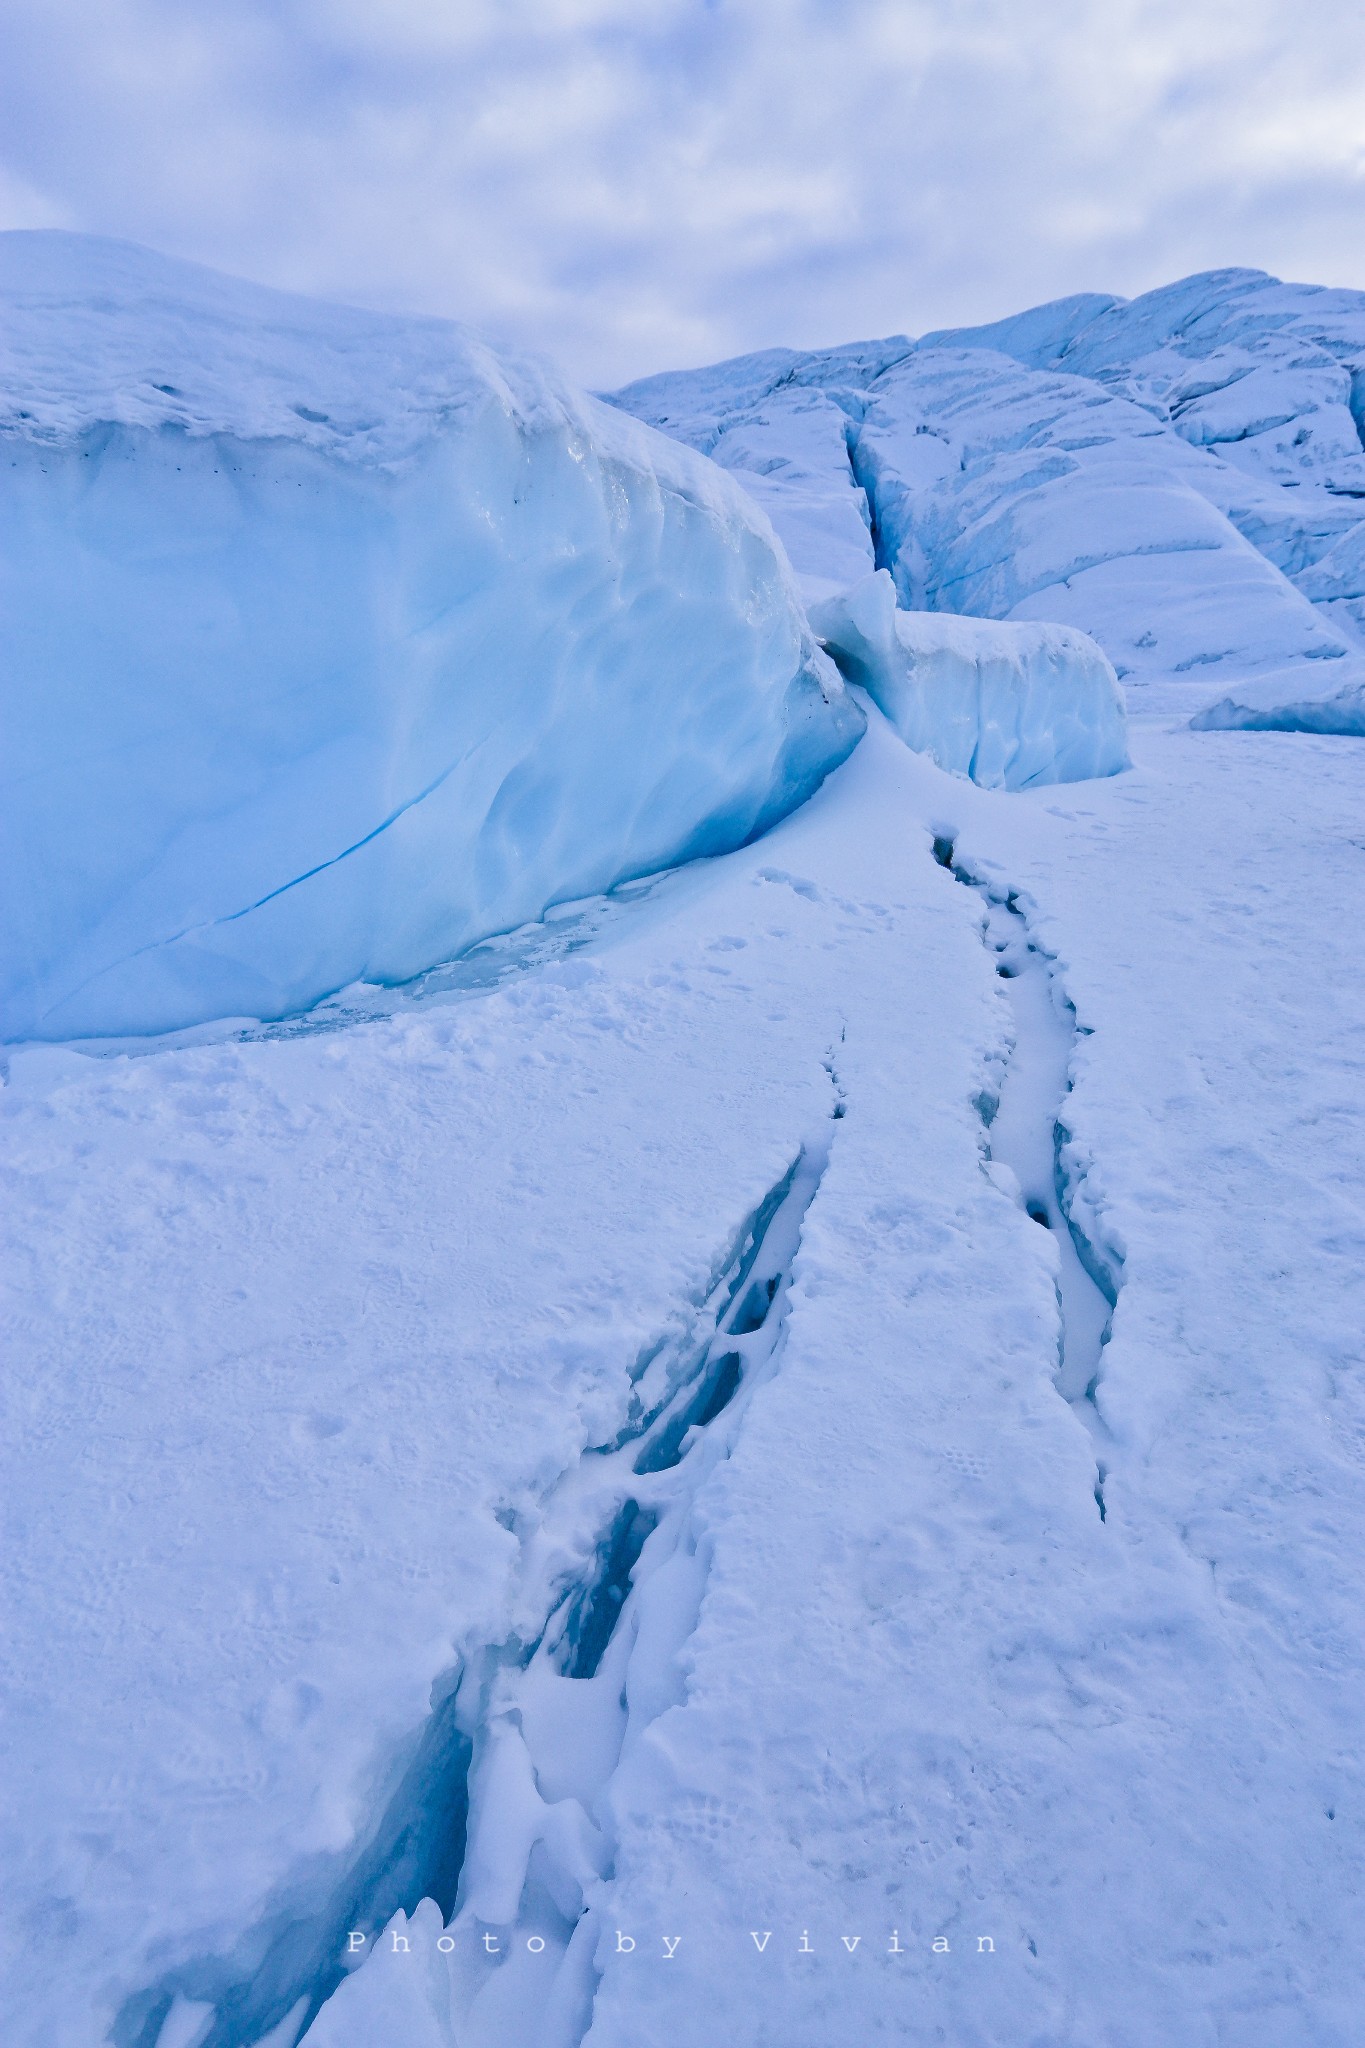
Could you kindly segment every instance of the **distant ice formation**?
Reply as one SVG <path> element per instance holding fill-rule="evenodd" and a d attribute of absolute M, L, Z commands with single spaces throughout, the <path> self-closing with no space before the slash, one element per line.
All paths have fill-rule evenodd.
<path fill-rule="evenodd" d="M 1129 302 L 1090 293 L 986 326 L 809 352 L 774 351 L 701 370 L 646 379 L 616 394 L 616 402 L 732 468 L 769 512 L 814 602 L 879 565 L 892 573 L 903 608 L 1077 626 L 1100 644 L 1123 682 L 1131 709 L 1200 714 L 1200 723 L 1272 725 L 1345 733 L 1365 731 L 1365 452 L 1365 294 L 1282 283 L 1254 270 L 1224 270 L 1197 276 Z M 811 545 L 811 525 L 822 507 L 829 541 L 822 558 Z"/>

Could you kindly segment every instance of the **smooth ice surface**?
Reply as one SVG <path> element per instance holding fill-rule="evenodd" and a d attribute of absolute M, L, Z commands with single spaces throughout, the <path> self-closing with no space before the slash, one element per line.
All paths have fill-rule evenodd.
<path fill-rule="evenodd" d="M 280 1017 L 352 981 L 403 981 L 479 939 L 630 876 L 739 843 L 799 801 L 853 744 L 862 722 L 810 635 L 768 525 L 720 471 L 531 365 L 505 362 L 446 322 L 393 320 L 278 295 L 118 245 L 47 233 L 0 236 L 0 667 L 5 737 L 2 1035 L 61 1038 L 168 1030 L 221 1016 Z"/>
<path fill-rule="evenodd" d="M 865 687 L 908 745 L 983 786 L 1011 789 L 1113 774 L 1128 766 L 1124 701 L 1112 666 L 1095 642 L 1073 628 L 1025 623 L 1002 623 L 898 608 L 892 576 L 881 569 L 810 610 L 812 626 L 850 681 Z"/>

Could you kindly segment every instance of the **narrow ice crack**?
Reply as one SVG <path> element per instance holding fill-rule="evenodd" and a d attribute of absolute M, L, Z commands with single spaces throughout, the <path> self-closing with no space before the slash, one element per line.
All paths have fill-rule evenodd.
<path fill-rule="evenodd" d="M 253 1043 L 336 1033 L 429 1004 L 441 1004 L 482 996 L 512 980 L 581 951 L 674 878 L 677 870 L 664 869 L 643 878 L 620 882 L 603 894 L 556 903 L 537 920 L 478 940 L 448 960 L 439 962 L 403 983 L 355 982 L 299 1012 L 277 1019 L 245 1024 L 232 1019 L 160 1034 L 73 1042 L 78 1050 L 92 1057 L 125 1058 L 151 1056 L 188 1046 Z"/>
<path fill-rule="evenodd" d="M 179 1999 L 213 2008 L 197 2048 L 255 2048 L 266 2039 L 301 2041 L 357 1960 L 373 1951 L 391 1918 L 433 1898 L 451 1937 L 452 2007 L 460 2037 L 503 2040 L 495 2015 L 516 2006 L 516 2038 L 576 2048 L 590 2025 L 597 1978 L 594 1957 L 616 1863 L 612 1786 L 646 1728 L 686 1694 L 679 1655 L 696 1626 L 707 1577 L 705 1545 L 692 1510 L 702 1483 L 731 1454 L 755 1393 L 776 1371 L 786 1332 L 794 1261 L 845 1102 L 831 1053 L 832 1109 L 735 1236 L 687 1341 L 656 1348 L 637 1367 L 627 1420 L 611 1442 L 588 1448 L 542 1499 L 499 1516 L 519 1537 L 520 1557 L 509 1632 L 497 1642 L 469 1648 L 443 1687 L 365 1849 L 345 1871 L 319 1870 L 261 1917 L 230 1955 L 198 1957 L 126 2002 L 113 2031 L 114 2048 L 158 2048 Z"/>
<path fill-rule="evenodd" d="M 1058 1359 L 1054 1385 L 1092 1437 L 1096 1460 L 1095 1501 L 1102 1521 L 1108 1517 L 1104 1491 L 1110 1437 L 1095 1400 L 1118 1293 L 1118 1273 L 1077 1226 L 1074 1210 L 1080 1180 L 1066 1166 L 1070 1132 L 1064 1119 L 1079 1023 L 1061 984 L 1054 961 L 1033 936 L 1016 894 L 975 876 L 957 860 L 952 840 L 941 836 L 934 841 L 935 859 L 982 900 L 981 936 L 1004 986 L 1012 1017 L 1012 1042 L 994 1091 L 979 1101 L 988 1157 L 1011 1170 L 1028 1217 L 1050 1231 L 1057 1249 Z"/>
<path fill-rule="evenodd" d="M 732 1452 L 755 1394 L 777 1369 L 787 1325 L 793 1265 L 844 1104 L 830 1061 L 836 1103 L 750 1219 L 710 1297 L 710 1336 L 682 1362 L 655 1358 L 641 1382 L 639 1417 L 610 1447 L 586 1453 L 522 1532 L 524 1601 L 549 1617 L 528 1649 L 510 1643 L 490 1656 L 484 1675 L 470 1778 L 470 1841 L 458 1912 L 450 1925 L 456 2008 L 474 2033 L 515 1999 L 523 2038 L 575 2047 L 590 2026 L 596 1983 L 594 1958 L 615 1871 L 614 1784 L 648 1726 L 686 1696 L 679 1656 L 696 1625 L 707 1577 L 705 1546 L 692 1511 L 702 1484 Z M 533 1938 L 545 1944 L 535 1956 L 525 1946 Z"/>

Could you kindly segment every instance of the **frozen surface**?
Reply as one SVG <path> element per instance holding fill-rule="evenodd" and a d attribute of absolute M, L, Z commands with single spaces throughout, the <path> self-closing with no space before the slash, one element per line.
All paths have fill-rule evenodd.
<path fill-rule="evenodd" d="M 342 1978 L 351 1929 L 367 1941 L 312 2026 L 317 2047 L 627 2044 L 903 2039 L 906 2009 L 953 2041 L 1348 2048 L 1360 1989 L 1350 1918 L 1360 1885 L 1361 1316 L 1360 1009 L 1347 932 L 1365 917 L 1355 745 L 1311 736 L 1195 733 L 1138 724 L 1135 773 L 1050 792 L 977 791 L 875 731 L 816 799 L 757 846 L 672 878 L 586 951 L 491 992 L 335 1032 L 99 1061 L 38 1049 L 15 1056 L 3 1099 L 13 1327 L 26 1363 L 6 1416 L 7 1500 L 27 1539 L 9 1585 L 11 2039 L 51 2048 L 209 2020 L 215 2043 L 255 2041 Z M 1066 1382 L 1062 1226 L 1119 1303 L 1091 1396 Z M 687 1429 L 653 1477 L 636 1462 L 661 1396 Z M 611 1536 L 627 1485 L 660 1516 L 633 1559 Z M 1024 944 L 1045 1008 L 1011 1000 L 995 966 Z M 374 1860 L 403 1828 L 416 1841 L 403 1890 Z M 1052 1022 L 1065 1002 L 1076 1020 L 1066 1090 Z"/>
<path fill-rule="evenodd" d="M 893 579 L 882 569 L 811 609 L 812 625 L 849 680 L 865 687 L 908 745 L 985 787 L 1013 789 L 1117 773 L 1128 765 L 1124 704 L 1113 668 L 1097 645 L 1072 627 L 998 622 L 897 608 Z"/>
<path fill-rule="evenodd" d="M 1357 301 L 1231 273 L 1133 303 L 1072 300 L 979 335 L 770 356 L 654 381 L 629 397 L 695 452 L 633 440 L 696 516 L 673 581 L 714 531 L 738 618 L 781 597 L 799 659 L 823 676 L 764 521 L 697 451 L 764 489 L 814 605 L 863 616 L 883 663 L 909 632 L 887 586 L 931 609 L 938 647 L 1097 641 L 1117 665 L 1132 634 L 1130 769 L 1051 787 L 985 788 L 909 749 L 874 707 L 862 745 L 758 841 L 554 911 L 399 989 L 353 988 L 284 1024 L 12 1051 L 0 1090 L 6 1356 L 0 1448 L 6 1526 L 1 2002 L 11 2048 L 823 2048 L 933 2040 L 961 2048 L 1358 2048 L 1365 1848 L 1365 1450 L 1361 739 L 1224 723 L 1349 723 L 1354 600 L 1299 586 L 1354 545 L 1353 458 L 1320 351 L 1349 376 Z M 252 400 L 266 447 L 400 493 L 426 460 L 419 405 L 358 456 L 276 433 L 285 386 Z M 80 394 L 133 388 L 92 346 L 88 377 L 53 363 L 30 451 L 91 430 Z M 225 333 L 181 441 L 206 448 L 248 375 Z M 589 435 L 535 531 L 569 533 L 613 428 Z M 730 685 L 693 701 L 699 749 L 736 746 Z M 343 417 L 343 357 L 308 342 L 316 410 Z M 1292 433 L 1262 386 L 1306 377 Z M 1253 354 L 1260 384 L 1223 377 L 1225 349 Z M 505 589 L 488 644 L 520 629 Z M 1065 740 L 1059 700 L 1027 732 Z M 620 645 L 655 647 L 632 611 Z"/>
<path fill-rule="evenodd" d="M 399 982 L 560 900 L 742 841 L 800 800 L 855 741 L 861 720 L 806 629 L 787 568 L 762 517 L 719 470 L 530 365 L 505 363 L 448 323 L 396 321 L 276 295 L 118 245 L 42 233 L 1 236 L 0 631 L 6 766 L 0 1029 L 7 1038 L 66 1038 L 167 1030 L 219 1016 L 279 1017 L 355 980 Z"/>

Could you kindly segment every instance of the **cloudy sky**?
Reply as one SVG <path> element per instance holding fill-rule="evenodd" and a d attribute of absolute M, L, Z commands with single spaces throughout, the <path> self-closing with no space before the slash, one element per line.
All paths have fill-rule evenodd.
<path fill-rule="evenodd" d="M 779 342 L 806 345 L 984 319 L 1079 288 L 1134 293 L 1194 269 L 1239 262 L 1318 281 L 1365 287 L 1365 11 L 1345 0 L 127 0 L 5 0 L 0 16 L 0 227 L 54 226 L 121 236 L 266 281 L 384 307 L 446 313 L 551 354 L 592 385 Z"/>

